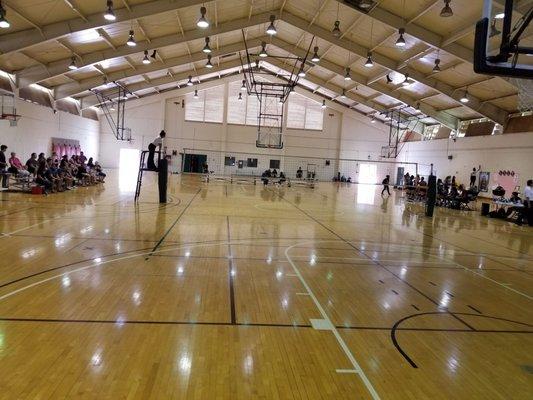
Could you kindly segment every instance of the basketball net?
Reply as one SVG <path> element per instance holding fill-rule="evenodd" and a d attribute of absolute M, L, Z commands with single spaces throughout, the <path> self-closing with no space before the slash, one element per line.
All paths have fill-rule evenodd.
<path fill-rule="evenodd" d="M 531 79 L 509 78 L 510 83 L 514 85 L 518 88 L 518 110 L 522 112 L 531 111 L 533 110 L 533 80 Z"/>

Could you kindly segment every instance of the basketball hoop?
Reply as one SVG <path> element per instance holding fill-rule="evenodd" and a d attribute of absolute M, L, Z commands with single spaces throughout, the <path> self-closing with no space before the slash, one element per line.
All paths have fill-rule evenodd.
<path fill-rule="evenodd" d="M 518 102 L 517 109 L 522 112 L 531 111 L 533 110 L 533 80 L 529 79 L 514 78 L 510 78 L 509 81 L 518 88 Z"/>

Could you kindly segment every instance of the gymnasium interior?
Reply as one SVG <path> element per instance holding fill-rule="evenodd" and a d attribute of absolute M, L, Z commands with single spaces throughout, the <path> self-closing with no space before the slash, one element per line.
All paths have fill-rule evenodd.
<path fill-rule="evenodd" d="M 533 1 L 522 0 L 0 0 L 0 399 L 229 399 L 516 400 L 533 398 L 533 79 Z"/>

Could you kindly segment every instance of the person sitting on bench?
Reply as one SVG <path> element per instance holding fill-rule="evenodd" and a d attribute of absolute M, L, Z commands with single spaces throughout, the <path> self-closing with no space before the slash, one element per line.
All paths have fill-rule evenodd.
<path fill-rule="evenodd" d="M 159 135 L 153 142 L 149 144 L 148 149 L 149 153 L 147 163 L 147 169 L 157 171 L 157 168 L 154 160 L 156 149 L 158 149 L 164 153 L 166 149 L 166 146 L 164 146 L 164 139 L 166 135 L 166 131 L 162 130 Z"/>
<path fill-rule="evenodd" d="M 296 173 L 296 178 L 298 179 L 302 179 L 303 175 L 303 171 L 302 171 L 301 167 L 299 167 Z"/>
<path fill-rule="evenodd" d="M 11 156 L 9 159 L 10 169 L 9 167 L 8 171 L 16 175 L 19 175 L 23 177 L 27 177 L 30 173 L 22 164 L 19 158 L 16 157 L 16 153 L 15 152 L 11 152 Z"/>

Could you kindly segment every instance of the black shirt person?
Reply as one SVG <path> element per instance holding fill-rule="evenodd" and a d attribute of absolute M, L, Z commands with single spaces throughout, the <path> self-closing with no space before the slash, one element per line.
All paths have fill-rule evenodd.
<path fill-rule="evenodd" d="M 149 152 L 147 164 L 147 168 L 151 170 L 157 170 L 154 159 L 156 148 L 159 148 L 159 151 L 163 151 L 165 150 L 165 146 L 163 146 L 166 133 L 163 129 L 159 135 L 159 137 L 155 139 L 152 143 L 149 144 L 148 149 Z"/>
<path fill-rule="evenodd" d="M 381 195 L 383 195 L 386 190 L 389 196 L 390 196 L 389 184 L 390 180 L 390 175 L 386 175 L 382 182 L 383 186 L 383 191 L 382 189 Z"/>

